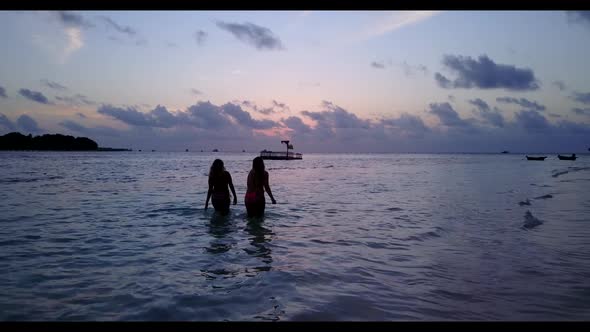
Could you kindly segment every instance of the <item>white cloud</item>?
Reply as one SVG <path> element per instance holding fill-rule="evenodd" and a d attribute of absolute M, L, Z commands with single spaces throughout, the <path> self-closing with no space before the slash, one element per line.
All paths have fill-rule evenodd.
<path fill-rule="evenodd" d="M 414 24 L 427 19 L 439 13 L 438 11 L 401 11 L 397 12 L 392 12 L 385 15 L 375 21 L 366 31 L 366 37 L 369 38 L 379 36 L 399 29 L 406 26 Z"/>
<path fill-rule="evenodd" d="M 67 37 L 67 44 L 62 54 L 62 63 L 64 63 L 71 54 L 83 47 L 84 43 L 83 44 L 81 29 L 77 28 L 70 27 L 65 29 L 65 33 Z"/>
<path fill-rule="evenodd" d="M 49 29 L 45 31 L 37 31 L 32 37 L 32 42 L 49 54 L 52 57 L 60 64 L 64 64 L 72 54 L 84 46 L 83 35 L 81 29 L 77 27 L 65 27 L 58 30 Z"/>

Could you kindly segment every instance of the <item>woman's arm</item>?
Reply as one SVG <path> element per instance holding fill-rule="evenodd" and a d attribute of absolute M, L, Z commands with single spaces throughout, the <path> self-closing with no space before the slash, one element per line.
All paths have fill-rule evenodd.
<path fill-rule="evenodd" d="M 208 189 L 206 201 L 205 206 L 205 211 L 208 207 L 208 203 L 212 194 L 213 190 L 213 184 L 211 180 L 209 178 L 209 184 L 208 182 L 209 187 Z"/>
<path fill-rule="evenodd" d="M 233 200 L 233 204 L 236 205 L 237 203 L 237 197 L 233 183 L 231 175 L 228 171 L 227 174 L 228 180 L 228 184 L 230 188 L 234 198 Z"/>
<path fill-rule="evenodd" d="M 268 172 L 265 171 L 265 176 L 264 187 L 270 198 L 271 198 L 272 204 L 276 204 L 276 201 L 273 196 L 271 190 L 269 183 L 269 176 Z"/>

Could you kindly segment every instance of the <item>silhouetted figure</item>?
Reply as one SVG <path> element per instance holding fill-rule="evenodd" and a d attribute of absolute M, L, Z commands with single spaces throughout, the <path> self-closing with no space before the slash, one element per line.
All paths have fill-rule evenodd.
<path fill-rule="evenodd" d="M 247 191 L 245 197 L 245 201 L 248 217 L 259 217 L 264 214 L 265 206 L 265 198 L 264 191 L 266 191 L 271 199 L 272 204 L 277 204 L 272 194 L 269 184 L 269 175 L 265 168 L 263 160 L 260 156 L 253 159 L 253 165 L 252 169 L 249 173 L 247 180 Z"/>
<path fill-rule="evenodd" d="M 224 215 L 229 213 L 230 197 L 228 186 L 232 193 L 234 198 L 233 203 L 235 206 L 237 203 L 237 198 L 230 173 L 226 171 L 222 160 L 216 159 L 213 163 L 210 169 L 208 183 L 209 187 L 205 205 L 205 209 L 207 209 L 209 200 L 210 199 L 216 211 L 217 211 Z"/>

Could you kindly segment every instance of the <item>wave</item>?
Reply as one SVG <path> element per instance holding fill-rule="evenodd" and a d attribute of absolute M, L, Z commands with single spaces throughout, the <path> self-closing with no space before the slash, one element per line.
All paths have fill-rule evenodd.
<path fill-rule="evenodd" d="M 560 171 L 554 170 L 552 176 L 552 177 L 556 178 L 562 175 L 564 175 L 570 173 L 582 171 L 586 170 L 590 170 L 590 167 L 571 167 L 566 170 L 562 171 Z"/>

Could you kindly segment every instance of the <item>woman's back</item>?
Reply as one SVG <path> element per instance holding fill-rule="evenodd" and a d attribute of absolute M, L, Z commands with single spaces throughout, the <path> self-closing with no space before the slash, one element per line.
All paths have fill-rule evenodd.
<path fill-rule="evenodd" d="M 254 171 L 256 170 L 251 170 L 249 173 L 247 180 L 247 192 L 264 192 L 264 188 L 265 182 L 268 177 L 268 172 L 264 171 L 264 172 L 263 176 L 261 176 Z"/>
<path fill-rule="evenodd" d="M 228 172 L 224 170 L 218 174 L 211 176 L 209 180 L 209 184 L 213 186 L 213 191 L 217 193 L 226 193 L 229 195 L 228 185 L 229 183 L 229 177 L 230 177 Z"/>

